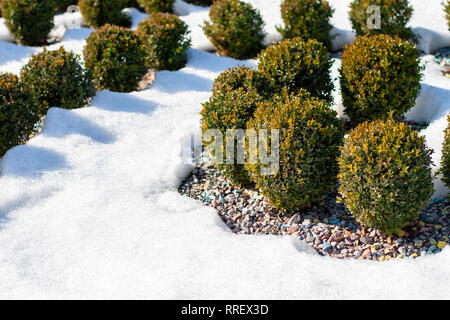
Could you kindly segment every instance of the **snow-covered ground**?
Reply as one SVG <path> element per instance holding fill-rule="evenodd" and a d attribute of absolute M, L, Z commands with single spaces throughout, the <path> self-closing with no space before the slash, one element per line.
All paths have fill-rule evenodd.
<path fill-rule="evenodd" d="M 208 99 L 213 79 L 225 69 L 239 64 L 256 65 L 256 61 L 242 61 L 221 57 L 199 50 L 208 48 L 205 38 L 196 26 L 207 16 L 207 10 L 178 1 L 175 8 L 191 26 L 195 47 L 189 51 L 188 66 L 176 72 L 159 72 L 153 85 L 147 90 L 131 93 L 98 92 L 90 107 L 71 111 L 54 108 L 49 111 L 43 132 L 24 145 L 11 149 L 1 161 L 0 194 L 0 298 L 281 298 L 450 298 L 450 248 L 446 248 L 439 254 L 412 260 L 391 260 L 383 263 L 354 260 L 338 260 L 318 256 L 300 242 L 289 237 L 257 236 L 239 236 L 230 232 L 212 209 L 177 193 L 177 187 L 192 167 L 183 163 L 182 149 L 191 134 L 199 134 L 201 103 Z M 436 150 L 434 160 L 438 165 L 446 113 L 450 111 L 450 80 L 442 77 L 431 56 L 425 56 L 422 61 L 427 66 L 421 94 L 414 109 L 407 114 L 408 118 L 432 123 L 424 132 L 429 146 Z M 425 29 L 431 40 L 429 47 L 450 46 L 449 38 L 438 0 L 412 0 L 416 10 L 412 26 Z M 41 50 L 0 41 L 0 70 L 17 73 L 33 52 Z M 278 1 L 252 0 L 261 10 L 267 23 L 268 39 L 278 39 L 273 25 L 280 23 Z M 80 54 L 91 29 L 81 28 L 66 31 L 63 42 L 50 47 L 55 48 L 62 45 Z M 333 22 L 340 29 L 349 30 L 346 13 L 348 1 L 331 1 L 337 10 Z M 69 14 L 59 17 L 55 33 L 64 31 L 64 23 L 77 17 Z M 132 9 L 133 26 L 145 16 Z M 339 94 L 335 91 L 336 109 L 342 114 Z M 7 39 L 4 27 L 0 21 L 0 38 Z M 335 78 L 340 61 L 336 60 L 332 71 Z M 447 191 L 440 186 L 438 196 Z"/>

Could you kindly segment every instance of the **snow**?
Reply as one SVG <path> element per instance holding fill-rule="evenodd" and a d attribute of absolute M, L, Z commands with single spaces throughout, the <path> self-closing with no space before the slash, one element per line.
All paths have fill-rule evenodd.
<path fill-rule="evenodd" d="M 191 135 L 199 135 L 201 103 L 208 99 L 213 79 L 226 68 L 244 64 L 255 67 L 255 60 L 242 61 L 221 57 L 199 50 L 208 48 L 201 33 L 193 28 L 192 34 L 197 40 L 195 48 L 189 50 L 188 65 L 179 71 L 157 73 L 154 84 L 143 92 L 119 93 L 105 90 L 97 93 L 90 107 L 76 110 L 50 109 L 42 132 L 26 144 L 11 149 L 0 162 L 0 298 L 96 298 L 241 299 L 302 298 L 349 299 L 374 298 L 391 299 L 414 298 L 450 298 L 450 250 L 447 246 L 440 254 L 421 258 L 391 261 L 381 263 L 356 260 L 339 260 L 318 256 L 301 242 L 289 237 L 235 235 L 228 230 L 214 210 L 177 193 L 177 186 L 193 167 L 182 159 L 182 150 Z M 438 165 L 446 114 L 450 111 L 450 80 L 441 76 L 430 55 L 421 59 L 426 66 L 421 94 L 414 109 L 406 115 L 410 119 L 430 121 L 431 125 L 423 132 L 429 146 L 436 150 L 434 161 Z M 0 70 L 18 73 L 31 54 L 42 49 L 20 46 L 0 40 Z M 438 33 L 443 30 L 433 0 L 421 7 L 419 1 L 411 1 L 422 10 L 413 25 Z M 63 45 L 80 54 L 90 29 L 68 29 L 61 43 L 53 45 L 50 49 Z M 270 37 L 276 38 L 274 27 L 278 20 L 278 1 L 262 1 L 251 1 L 263 12 Z M 194 25 L 200 23 L 207 10 L 178 1 L 175 9 Z M 130 8 L 134 27 L 143 16 Z M 338 89 L 334 108 L 343 116 Z M 335 24 L 343 30 L 349 30 L 344 17 Z M 340 61 L 335 59 L 332 77 L 336 77 Z M 349 1 L 331 1 L 335 6 Z M 0 22 L 0 37 L 5 37 Z"/>

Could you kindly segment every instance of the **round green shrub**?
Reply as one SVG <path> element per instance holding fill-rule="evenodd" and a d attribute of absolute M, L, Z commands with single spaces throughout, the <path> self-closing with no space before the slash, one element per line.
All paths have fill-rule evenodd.
<path fill-rule="evenodd" d="M 211 22 L 205 21 L 203 28 L 205 34 L 215 47 L 220 55 L 228 56 L 239 59 L 254 57 L 263 47 L 262 42 L 265 36 L 263 29 L 264 23 L 258 10 L 254 9 L 250 4 L 237 0 L 218 0 L 213 3 L 210 9 L 209 15 Z"/>
<path fill-rule="evenodd" d="M 336 187 L 338 170 L 337 159 L 344 135 L 342 121 L 337 118 L 337 114 L 325 101 L 312 97 L 305 89 L 300 89 L 296 94 L 284 92 L 270 100 L 259 103 L 254 116 L 248 123 L 248 129 L 255 129 L 257 134 L 262 129 L 267 131 L 269 138 L 271 135 L 270 130 L 275 129 L 279 130 L 279 164 L 278 171 L 273 175 L 264 175 L 261 169 L 265 167 L 258 156 L 256 164 L 247 163 L 245 166 L 258 187 L 269 200 L 272 205 L 283 212 L 290 212 L 294 210 L 322 200 L 327 197 L 327 193 Z M 269 144 L 270 149 L 274 147 L 272 140 Z"/>
<path fill-rule="evenodd" d="M 368 120 L 386 119 L 392 111 L 395 119 L 399 119 L 406 112 L 415 105 L 415 101 L 420 91 L 421 69 L 417 48 L 413 45 L 396 37 L 391 37 L 387 35 L 378 35 L 358 37 L 342 54 L 342 65 L 340 69 L 340 81 L 343 104 L 347 114 L 355 125 Z"/>
<path fill-rule="evenodd" d="M 213 0 L 184 0 L 185 2 L 202 6 L 207 7 L 207 6 L 211 6 L 213 4 Z"/>
<path fill-rule="evenodd" d="M 70 6 L 77 5 L 79 1 L 75 0 L 53 0 L 56 4 L 56 10 L 60 12 L 67 12 L 67 10 Z"/>
<path fill-rule="evenodd" d="M 396 35 L 405 40 L 417 41 L 416 37 L 410 28 L 406 27 L 413 13 L 413 9 L 409 4 L 409 0 L 354 0 L 350 5 L 349 17 L 354 31 L 359 35 L 374 35 L 381 34 Z M 380 10 L 380 28 L 376 29 L 367 22 L 371 20 L 372 11 L 368 13 L 369 6 L 379 6 Z"/>
<path fill-rule="evenodd" d="M 307 90 L 314 96 L 328 102 L 332 102 L 332 92 L 334 87 L 331 79 L 330 70 L 332 63 L 331 57 L 324 46 L 316 40 L 311 39 L 304 41 L 298 38 L 288 39 L 266 49 L 258 56 L 259 60 L 258 67 L 259 71 L 270 81 L 271 86 L 270 90 L 274 93 L 281 93 L 284 87 L 290 92 L 296 93 L 302 88 Z"/>
<path fill-rule="evenodd" d="M 132 24 L 129 16 L 121 11 L 127 7 L 127 0 L 80 0 L 78 3 L 81 13 L 86 24 L 90 27 L 99 28 L 106 24 L 110 24 L 128 27 Z"/>
<path fill-rule="evenodd" d="M 207 130 L 214 129 L 220 130 L 225 141 L 227 129 L 240 129 L 245 130 L 247 121 L 251 119 L 256 108 L 256 102 L 261 101 L 265 98 L 258 92 L 265 87 L 264 82 L 264 78 L 254 69 L 246 67 L 236 67 L 225 71 L 216 79 L 213 87 L 212 94 L 208 102 L 203 104 L 203 109 L 201 113 L 202 119 L 202 131 L 204 134 Z M 223 159 L 219 159 L 217 155 L 213 153 L 214 158 L 215 157 L 224 164 L 217 164 L 218 169 L 231 181 L 235 184 L 240 185 L 250 185 L 250 180 L 243 164 L 238 164 L 237 161 L 233 164 L 226 164 L 226 146 L 224 140 Z M 207 147 L 212 141 L 204 141 L 204 143 Z M 236 150 L 233 159 L 237 159 Z M 237 146 L 237 138 L 235 146 Z"/>
<path fill-rule="evenodd" d="M 175 1 L 176 0 L 137 0 L 140 5 L 141 6 L 145 8 L 145 12 L 149 14 L 157 12 L 161 12 L 172 13 L 173 11 L 173 5 Z"/>
<path fill-rule="evenodd" d="M 147 66 L 154 69 L 161 70 L 177 70 L 185 66 L 187 59 L 187 50 L 190 46 L 190 39 L 188 36 L 188 26 L 180 19 L 175 14 L 163 13 L 152 13 L 152 14 L 138 25 L 138 32 L 142 39 L 147 55 Z"/>
<path fill-rule="evenodd" d="M 31 96 L 20 81 L 18 77 L 9 73 L 0 73 L 0 156 L 3 156 L 7 150 L 26 141 L 33 131 L 35 124 L 40 120 L 34 107 L 34 103 Z"/>
<path fill-rule="evenodd" d="M 91 70 L 96 85 L 98 89 L 108 89 L 113 91 L 128 92 L 135 90 L 147 69 L 145 65 L 146 55 L 141 39 L 136 33 L 128 29 L 117 26 L 105 25 L 90 35 L 87 40 L 84 50 L 84 55 L 86 68 Z"/>
<path fill-rule="evenodd" d="M 341 150 L 339 165 L 340 192 L 344 202 L 351 214 L 364 226 L 378 229 L 388 234 L 393 234 L 409 224 L 418 218 L 422 209 L 433 193 L 433 185 L 431 171 L 431 151 L 426 147 L 424 137 L 419 137 L 417 132 L 403 123 L 396 122 L 391 118 L 387 120 L 378 120 L 362 123 L 349 133 Z"/>
<path fill-rule="evenodd" d="M 18 43 L 25 45 L 37 46 L 46 44 L 48 35 L 54 25 L 53 19 L 55 14 L 55 3 L 52 1 L 28 0 L 2 0 L 1 5 L 1 11 L 7 27 Z"/>
<path fill-rule="evenodd" d="M 44 48 L 43 52 L 33 55 L 27 64 L 22 67 L 21 74 L 21 79 L 39 106 L 39 113 L 41 116 L 47 113 L 48 108 L 57 107 L 71 109 L 84 107 L 95 94 L 95 86 L 90 72 L 83 69 L 80 57 L 72 52 L 67 52 L 62 46 L 59 50 L 48 51 Z"/>
<path fill-rule="evenodd" d="M 441 167 L 440 172 L 442 175 L 442 180 L 448 188 L 449 186 L 450 188 L 450 113 L 447 117 L 447 127 L 444 132 L 445 136 L 443 144 L 441 162 Z"/>
<path fill-rule="evenodd" d="M 329 34 L 332 28 L 330 21 L 334 11 L 327 0 L 284 0 L 281 5 L 281 13 L 284 23 L 284 27 L 277 27 L 277 29 L 285 39 L 300 37 L 305 40 L 310 39 L 315 39 L 322 43 L 329 51 L 332 48 Z"/>

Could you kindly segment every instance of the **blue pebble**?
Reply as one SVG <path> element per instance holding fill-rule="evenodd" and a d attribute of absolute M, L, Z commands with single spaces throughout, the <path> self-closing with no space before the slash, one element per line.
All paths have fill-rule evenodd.
<path fill-rule="evenodd" d="M 434 254 L 441 252 L 441 250 L 439 249 L 436 250 L 432 253 L 436 253 Z"/>
<path fill-rule="evenodd" d="M 322 247 L 323 250 L 325 250 L 331 247 L 331 244 L 327 243 L 328 242 L 323 242 Z"/>
<path fill-rule="evenodd" d="M 211 203 L 211 199 L 207 196 L 206 195 L 205 200 L 207 203 Z"/>
<path fill-rule="evenodd" d="M 299 236 L 298 238 L 299 240 L 303 240 L 303 236 Z"/>

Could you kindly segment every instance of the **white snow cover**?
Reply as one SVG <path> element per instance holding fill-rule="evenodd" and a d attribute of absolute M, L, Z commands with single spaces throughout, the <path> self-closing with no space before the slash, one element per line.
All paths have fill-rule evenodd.
<path fill-rule="evenodd" d="M 49 109 L 43 132 L 24 145 L 11 149 L 1 161 L 0 192 L 0 298 L 220 298 L 272 299 L 299 298 L 355 299 L 368 298 L 400 299 L 405 298 L 450 298 L 450 250 L 447 246 L 440 254 L 415 259 L 397 260 L 380 263 L 356 260 L 339 260 L 318 256 L 301 242 L 289 237 L 235 235 L 228 230 L 214 210 L 178 194 L 176 189 L 192 167 L 183 163 L 181 151 L 190 134 L 199 134 L 201 103 L 208 99 L 213 79 L 225 69 L 240 64 L 255 65 L 256 61 L 242 61 L 221 57 L 191 48 L 187 67 L 175 72 L 159 72 L 153 85 L 147 90 L 127 94 L 104 91 L 98 92 L 89 108 L 75 110 Z M 450 80 L 441 76 L 430 55 L 422 59 L 427 66 L 421 94 L 414 109 L 407 114 L 410 119 L 431 121 L 430 127 L 424 131 L 428 145 L 437 151 L 434 158 L 438 164 L 445 116 L 450 109 Z M 0 40 L 0 70 L 17 73 L 32 53 L 42 49 L 25 47 Z M 66 33 L 63 42 L 52 47 L 65 46 L 80 54 L 90 29 L 73 29 Z M 418 21 L 435 33 L 444 30 L 433 1 L 427 1 L 427 5 L 418 13 L 427 15 Z M 251 1 L 261 9 L 267 21 L 278 22 L 278 1 Z M 206 10 L 177 0 L 176 8 L 188 16 L 205 14 Z M 336 108 L 342 116 L 342 106 L 336 89 Z M 335 78 L 340 61 L 336 60 L 332 71 Z M 201 39 L 199 32 L 193 30 L 193 36 Z M 135 19 L 140 13 L 130 10 Z M 336 5 L 347 1 L 331 1 Z M 416 8 L 420 1 L 413 1 Z"/>

